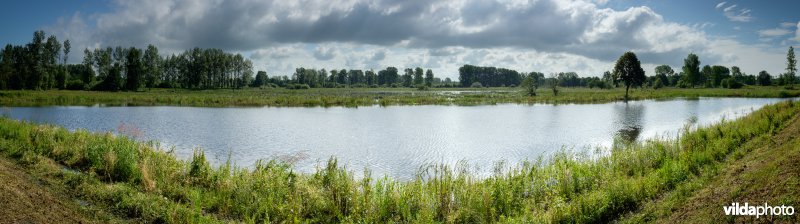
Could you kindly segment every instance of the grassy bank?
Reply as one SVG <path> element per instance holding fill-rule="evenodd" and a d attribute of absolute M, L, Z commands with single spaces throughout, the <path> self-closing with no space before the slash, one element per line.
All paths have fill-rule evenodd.
<path fill-rule="evenodd" d="M 539 89 L 534 97 L 527 96 L 518 88 L 470 88 L 436 89 L 425 91 L 407 88 L 347 88 L 291 90 L 277 88 L 275 89 L 212 90 L 195 91 L 191 90 L 157 89 L 139 92 L 102 92 L 54 90 L 46 91 L 0 91 L 0 105 L 9 106 L 81 105 L 152 105 L 199 106 L 215 107 L 234 106 L 346 106 L 350 107 L 376 105 L 473 105 L 507 103 L 599 103 L 623 100 L 624 88 L 610 89 L 561 88 L 557 97 L 548 89 Z M 691 98 L 700 97 L 800 97 L 800 90 L 788 89 L 777 87 L 748 86 L 742 89 L 694 89 L 664 88 L 656 90 L 650 89 L 633 89 L 629 98 L 635 100 L 648 99 L 667 99 L 681 97 Z"/>
<path fill-rule="evenodd" d="M 182 161 L 152 145 L 109 134 L 95 134 L 84 131 L 70 132 L 62 128 L 16 121 L 4 118 L 0 120 L 0 149 L 2 154 L 15 160 L 70 191 L 68 196 L 86 201 L 88 205 L 102 208 L 122 218 L 145 222 L 168 222 L 172 223 L 201 222 L 208 223 L 234 221 L 259 222 L 362 222 L 370 223 L 403 222 L 531 222 L 586 223 L 616 220 L 628 213 L 637 211 L 644 205 L 720 169 L 728 158 L 740 156 L 761 141 L 779 133 L 800 111 L 800 102 L 786 102 L 765 107 L 740 119 L 684 132 L 677 140 L 650 140 L 614 149 L 609 155 L 593 159 L 589 156 L 564 152 L 556 154 L 551 160 L 520 164 L 509 171 L 500 171 L 487 178 L 478 178 L 464 167 L 433 166 L 421 171 L 416 180 L 398 181 L 386 178 L 355 179 L 352 170 L 339 165 L 336 160 L 331 160 L 311 174 L 296 173 L 289 165 L 274 161 L 262 161 L 249 170 L 226 165 L 211 168 L 202 151 L 196 151 L 192 161 Z"/>

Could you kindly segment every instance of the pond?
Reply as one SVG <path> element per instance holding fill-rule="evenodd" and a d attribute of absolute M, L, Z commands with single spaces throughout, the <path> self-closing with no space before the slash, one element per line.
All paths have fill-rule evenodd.
<path fill-rule="evenodd" d="M 297 170 L 310 172 L 333 156 L 358 176 L 365 167 L 375 175 L 404 179 L 412 178 L 421 166 L 435 164 L 452 164 L 461 161 L 480 171 L 490 172 L 495 163 L 501 161 L 512 164 L 525 160 L 534 160 L 560 150 L 595 150 L 599 147 L 610 147 L 615 139 L 630 140 L 658 137 L 673 138 L 687 122 L 704 125 L 745 115 L 767 104 L 775 103 L 787 99 L 735 98 L 701 98 L 659 101 L 652 100 L 598 104 L 545 104 L 525 105 L 511 104 L 476 106 L 404 106 L 344 108 L 340 107 L 324 108 L 274 107 L 252 108 L 214 108 L 158 106 L 152 107 L 85 107 L 81 106 L 23 107 L 4 107 L 2 113 L 11 118 L 58 125 L 74 130 L 79 128 L 97 132 L 120 132 L 133 136 L 140 140 L 156 140 L 166 148 L 174 147 L 176 156 L 183 159 L 191 158 L 193 148 L 202 148 L 213 164 L 222 164 L 229 158 L 238 166 L 251 167 L 257 160 L 274 158 L 293 161 Z"/>

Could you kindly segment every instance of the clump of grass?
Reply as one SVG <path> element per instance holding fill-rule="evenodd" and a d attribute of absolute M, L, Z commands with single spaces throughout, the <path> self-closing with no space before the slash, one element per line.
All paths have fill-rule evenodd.
<path fill-rule="evenodd" d="M 510 166 L 507 170 L 499 169 L 491 176 L 479 177 L 462 162 L 454 166 L 436 165 L 421 169 L 416 178 L 408 181 L 398 181 L 387 177 L 373 178 L 367 170 L 364 178 L 359 179 L 333 157 L 311 174 L 296 173 L 290 164 L 275 160 L 259 161 L 250 169 L 232 166 L 230 161 L 218 167 L 211 167 L 202 150 L 195 150 L 192 160 L 182 161 L 151 143 L 137 142 L 127 137 L 108 134 L 94 134 L 83 131 L 70 132 L 60 128 L 0 118 L 0 152 L 28 164 L 51 160 L 80 172 L 60 172 L 66 186 L 76 190 L 74 196 L 105 207 L 116 214 L 146 222 L 221 222 L 234 221 L 257 222 L 358 222 L 376 223 L 397 222 L 537 222 L 582 223 L 610 222 L 663 194 L 682 187 L 690 179 L 714 170 L 726 156 L 739 154 L 739 145 L 774 134 L 783 128 L 783 124 L 800 112 L 800 102 L 785 102 L 763 108 L 737 120 L 686 130 L 676 139 L 654 139 L 621 145 L 604 155 L 590 155 L 563 150 L 547 159 Z"/>

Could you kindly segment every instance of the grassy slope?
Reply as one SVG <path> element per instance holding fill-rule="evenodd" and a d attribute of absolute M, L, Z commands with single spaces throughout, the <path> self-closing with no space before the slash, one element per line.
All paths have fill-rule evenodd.
<path fill-rule="evenodd" d="M 248 170 L 228 166 L 210 167 L 201 151 L 190 161 L 179 161 L 173 156 L 146 144 L 107 134 L 94 134 L 81 131 L 74 133 L 61 128 L 0 119 L 0 154 L 16 160 L 27 170 L 33 170 L 54 186 L 72 190 L 62 193 L 120 217 L 143 222 L 168 222 L 172 223 L 244 221 L 249 222 L 471 222 L 536 222 L 583 223 L 606 222 L 618 219 L 631 212 L 647 210 L 652 200 L 670 202 L 669 195 L 692 195 L 687 189 L 699 189 L 705 185 L 702 181 L 719 173 L 728 158 L 746 156 L 749 149 L 773 138 L 800 112 L 800 103 L 788 102 L 766 107 L 738 120 L 686 132 L 678 140 L 652 140 L 613 150 L 610 155 L 594 159 L 566 152 L 558 154 L 549 162 L 526 163 L 510 171 L 481 179 L 459 167 L 433 167 L 423 172 L 418 179 L 402 182 L 384 178 L 357 180 L 349 171 L 332 160 L 312 174 L 296 174 L 289 166 L 275 162 L 263 162 Z M 651 220 L 659 215 L 629 215 L 630 220 Z M 666 214 L 659 206 L 652 206 L 655 214 Z"/>
<path fill-rule="evenodd" d="M 2 180 L 2 184 L 0 184 L 0 209 L 0 223 L 37 223 L 70 222 L 74 223 L 83 222 L 88 222 L 81 213 L 76 203 L 63 198 L 59 198 L 37 184 L 31 177 L 18 167 L 6 159 L 0 157 L 0 180 Z"/>
<path fill-rule="evenodd" d="M 525 96 L 519 88 L 473 88 L 435 89 L 428 91 L 419 91 L 408 88 L 355 88 L 291 90 L 279 89 L 213 90 L 196 91 L 187 90 L 155 89 L 151 91 L 135 92 L 98 92 L 76 91 L 0 91 L 0 105 L 11 106 L 68 105 L 92 105 L 96 104 L 119 105 L 169 105 L 192 106 L 341 106 L 446 104 L 465 105 L 509 103 L 596 103 L 623 100 L 624 88 L 606 90 L 581 88 L 562 88 L 556 97 L 547 89 L 540 88 L 536 97 Z M 636 100 L 645 99 L 665 99 L 679 97 L 790 97 L 800 96 L 800 90 L 789 90 L 779 87 L 748 86 L 742 89 L 691 89 L 663 88 L 658 90 L 648 89 L 632 89 L 630 99 Z M 464 93 L 453 93 L 447 91 L 471 91 Z"/>
<path fill-rule="evenodd" d="M 742 152 L 729 157 L 719 171 L 709 172 L 688 184 L 680 190 L 667 194 L 661 199 L 645 204 L 642 210 L 627 217 L 623 222 L 634 223 L 640 223 L 644 221 L 662 223 L 715 223 L 723 220 L 727 222 L 764 223 L 800 223 L 800 215 L 756 218 L 745 216 L 726 216 L 721 207 L 735 202 L 762 205 L 766 202 L 771 206 L 789 205 L 795 207 L 797 213 L 800 208 L 800 114 L 791 121 L 787 123 L 787 127 L 774 136 L 755 139 L 742 146 Z"/>

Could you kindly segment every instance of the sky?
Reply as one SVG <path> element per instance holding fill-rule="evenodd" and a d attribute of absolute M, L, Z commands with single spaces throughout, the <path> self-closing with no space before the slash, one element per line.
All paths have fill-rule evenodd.
<path fill-rule="evenodd" d="M 4 2 L 0 12 L 0 43 L 20 45 L 30 41 L 36 29 L 71 41 L 70 63 L 82 61 L 83 49 L 112 46 L 146 47 L 150 43 L 158 47 L 162 55 L 175 54 L 194 47 L 215 48 L 240 53 L 253 61 L 255 69 L 267 71 L 268 75 L 291 75 L 297 67 L 324 69 L 371 69 L 419 67 L 432 69 L 437 77 L 458 78 L 458 67 L 465 64 L 502 67 L 524 72 L 536 71 L 545 73 L 576 72 L 581 76 L 597 76 L 613 68 L 614 61 L 627 50 L 636 53 L 648 75 L 652 75 L 656 65 L 666 64 L 678 71 L 688 53 L 698 54 L 701 64 L 737 66 L 750 75 L 763 70 L 775 75 L 785 72 L 787 48 L 800 46 L 800 1 L 788 0 L 783 1 L 639 0 L 462 0 L 297 0 L 124 0 L 102 1 L 77 0 L 65 1 L 26 0 Z"/>

